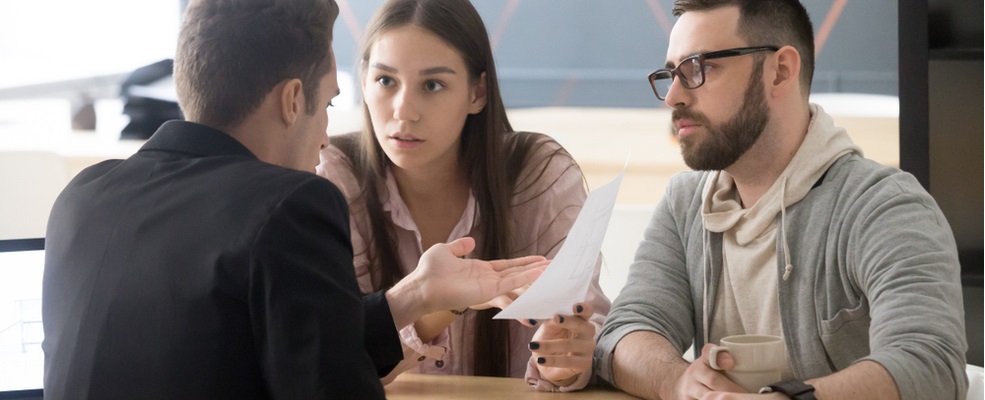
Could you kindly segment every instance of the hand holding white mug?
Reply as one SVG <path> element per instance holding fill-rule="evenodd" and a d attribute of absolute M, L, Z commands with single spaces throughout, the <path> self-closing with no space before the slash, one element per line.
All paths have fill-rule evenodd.
<path fill-rule="evenodd" d="M 781 381 L 781 372 L 786 361 L 783 337 L 768 335 L 733 335 L 720 340 L 721 345 L 712 347 L 709 356 L 710 366 L 716 370 L 724 370 L 717 362 L 718 353 L 725 352 L 729 353 L 734 361 L 734 365 L 731 369 L 723 371 L 729 379 L 752 393 L 756 393 L 760 388 Z"/>

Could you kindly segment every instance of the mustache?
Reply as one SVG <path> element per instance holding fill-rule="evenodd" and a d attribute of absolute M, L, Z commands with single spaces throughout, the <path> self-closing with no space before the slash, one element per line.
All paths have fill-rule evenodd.
<path fill-rule="evenodd" d="M 672 122 L 675 122 L 681 119 L 688 119 L 693 120 L 705 126 L 709 125 L 709 121 L 706 116 L 700 113 L 691 110 L 687 108 L 681 109 L 677 109 L 675 108 L 672 112 Z"/>

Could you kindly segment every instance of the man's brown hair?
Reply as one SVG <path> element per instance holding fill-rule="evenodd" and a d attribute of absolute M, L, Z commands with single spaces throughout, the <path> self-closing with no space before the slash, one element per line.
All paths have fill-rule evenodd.
<path fill-rule="evenodd" d="M 193 0 L 186 10 L 179 37 L 175 60 L 174 75 L 180 107 L 188 120 L 217 128 L 231 127 L 240 123 L 261 104 L 264 98 L 278 83 L 288 79 L 298 78 L 302 82 L 308 115 L 327 105 L 316 103 L 319 80 L 333 68 L 335 62 L 330 57 L 333 26 L 339 12 L 335 0 Z"/>
<path fill-rule="evenodd" d="M 690 11 L 706 11 L 731 6 L 739 7 L 740 13 L 738 29 L 739 36 L 746 40 L 749 46 L 762 46 L 771 45 L 782 46 L 789 45 L 794 47 L 800 55 L 802 61 L 800 80 L 805 89 L 809 94 L 814 70 L 814 40 L 812 23 L 806 10 L 798 0 L 674 0 L 673 15 L 678 16 Z"/>

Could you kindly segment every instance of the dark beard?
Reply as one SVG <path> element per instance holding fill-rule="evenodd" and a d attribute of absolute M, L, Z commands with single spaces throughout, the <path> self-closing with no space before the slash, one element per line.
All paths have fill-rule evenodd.
<path fill-rule="evenodd" d="M 704 143 L 698 143 L 695 137 L 686 137 L 681 139 L 681 153 L 686 165 L 694 170 L 723 170 L 732 165 L 753 146 L 762 134 L 769 120 L 769 116 L 762 83 L 763 64 L 758 61 L 750 76 L 749 83 L 744 95 L 743 105 L 731 119 L 718 128 L 712 126 L 706 117 L 686 109 L 674 109 L 671 120 L 676 121 L 681 118 L 687 118 L 698 122 L 708 130 Z"/>

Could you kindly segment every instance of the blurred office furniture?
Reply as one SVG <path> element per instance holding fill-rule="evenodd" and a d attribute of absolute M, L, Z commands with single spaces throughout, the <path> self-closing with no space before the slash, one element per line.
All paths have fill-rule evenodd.
<path fill-rule="evenodd" d="M 95 106 L 95 101 L 88 94 L 82 94 L 78 107 L 72 111 L 71 122 L 71 126 L 73 130 L 96 130 L 97 120 Z"/>
<path fill-rule="evenodd" d="M 985 398 L 985 372 L 984 367 L 968 364 L 966 370 L 969 383 L 966 399 L 971 400 L 980 400 Z"/>
<path fill-rule="evenodd" d="M 901 3 L 899 9 L 900 168 L 913 174 L 937 201 L 954 233 L 960 258 L 969 349 L 968 363 L 981 366 L 983 361 L 983 153 L 983 66 L 983 2 L 962 0 L 913 0 Z"/>
<path fill-rule="evenodd" d="M 49 214 L 55 199 L 67 183 L 69 178 L 68 168 L 63 158 L 53 151 L 27 150 L 0 150 L 0 201 L 0 239 L 11 239 L 44 237 Z"/>
<path fill-rule="evenodd" d="M 121 130 L 121 139 L 147 139 L 166 121 L 176 119 L 183 119 L 183 114 L 179 107 L 173 79 L 173 59 L 166 59 L 138 68 L 121 83 L 121 95 L 124 100 L 123 113 L 129 116 L 129 123 Z"/>

